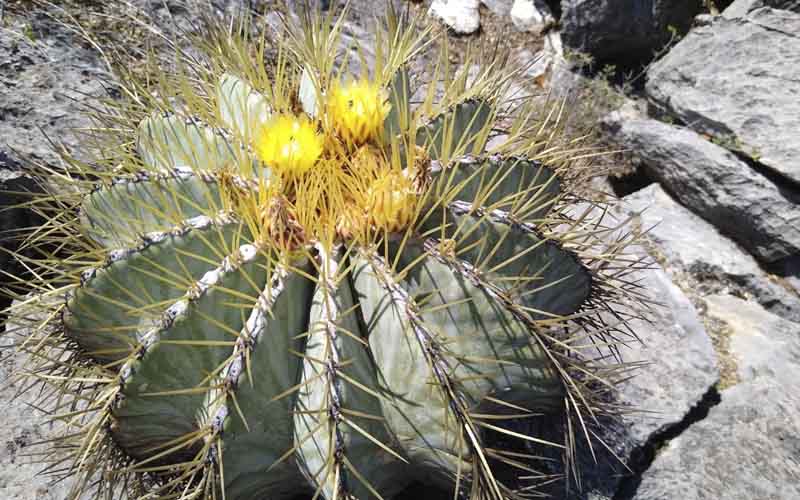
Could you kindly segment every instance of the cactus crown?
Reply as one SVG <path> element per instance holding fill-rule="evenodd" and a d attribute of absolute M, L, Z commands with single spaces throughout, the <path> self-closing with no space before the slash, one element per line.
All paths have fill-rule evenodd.
<path fill-rule="evenodd" d="M 33 329 L 24 347 L 33 360 L 30 375 L 45 384 L 44 399 L 65 427 L 51 459 L 68 463 L 75 498 L 88 489 L 117 498 L 287 498 L 303 492 L 327 498 L 392 498 L 412 479 L 438 485 L 469 498 L 524 498 L 572 466 L 547 470 L 553 456 L 569 464 L 576 444 L 573 428 L 589 439 L 600 415 L 615 412 L 607 397 L 627 367 L 609 360 L 635 312 L 622 306 L 639 292 L 625 277 L 638 263 L 625 261 L 626 235 L 607 243 L 599 236 L 611 230 L 576 207 L 574 188 L 589 178 L 579 161 L 591 151 L 563 137 L 562 106 L 543 107 L 528 97 L 504 108 L 513 75 L 498 59 L 468 55 L 464 69 L 451 69 L 444 39 L 441 57 L 417 75 L 410 64 L 429 48 L 434 32 L 390 10 L 375 34 L 375 63 L 357 78 L 344 71 L 352 62 L 338 55 L 343 20 L 308 15 L 274 40 L 252 38 L 248 19 L 230 30 L 209 24 L 196 44 L 206 59 L 177 50 L 179 63 L 153 87 L 122 74 L 126 99 L 107 101 L 91 138 L 99 152 L 90 164 L 65 155 L 68 170 L 46 172 L 46 193 L 30 204 L 51 218 L 45 229 L 31 233 L 25 245 L 39 249 L 37 256 L 18 254 L 35 273 L 36 296 L 21 300 L 13 312 L 16 321 Z M 567 429 L 562 439 L 535 433 L 527 423 L 553 418 Z M 263 56 L 267 45 L 280 48 L 269 65 Z"/>

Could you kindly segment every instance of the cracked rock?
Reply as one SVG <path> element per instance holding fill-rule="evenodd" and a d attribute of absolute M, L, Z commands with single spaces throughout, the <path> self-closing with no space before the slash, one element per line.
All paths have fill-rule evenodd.
<path fill-rule="evenodd" d="M 800 461 L 800 439 L 797 432 L 800 426 L 800 332 L 797 325 L 764 311 L 760 306 L 729 296 L 709 297 L 709 314 L 726 322 L 732 328 L 731 341 L 732 354 L 739 366 L 740 383 L 721 392 L 721 403 L 711 409 L 707 417 L 691 426 L 661 450 L 656 459 L 643 474 L 634 500 L 663 500 L 680 498 L 704 500 L 750 500 L 755 499 L 776 500 L 800 498 Z"/>
<path fill-rule="evenodd" d="M 639 411 L 632 414 L 621 424 L 609 425 L 609 440 L 615 454 L 627 463 L 634 452 L 647 445 L 652 437 L 681 424 L 694 407 L 701 403 L 708 390 L 717 382 L 719 375 L 715 351 L 695 308 L 686 296 L 660 268 L 636 273 L 630 280 L 638 280 L 650 296 L 661 302 L 662 306 L 654 308 L 652 322 L 636 321 L 632 326 L 642 340 L 642 344 L 633 344 L 620 350 L 623 360 L 630 363 L 645 362 L 645 366 L 635 371 L 635 376 L 620 387 L 620 403 Z M 612 459 L 587 468 L 583 481 L 584 492 L 569 498 L 598 500 L 612 498 L 622 479 L 631 472 Z"/>
<path fill-rule="evenodd" d="M 657 181 L 682 204 L 712 224 L 725 235 L 731 238 L 764 263 L 776 263 L 800 253 L 800 209 L 798 192 L 788 187 L 777 184 L 724 148 L 709 141 L 693 131 L 646 119 L 628 120 L 613 112 L 603 123 L 613 139 L 625 148 L 630 149 L 641 162 L 647 176 Z"/>
<path fill-rule="evenodd" d="M 643 230 L 647 230 L 647 239 L 654 247 L 663 264 L 676 280 L 689 280 L 688 286 L 701 295 L 724 292 L 752 298 L 767 310 L 777 315 L 795 322 L 800 322 L 800 298 L 788 284 L 767 275 L 753 258 L 737 244 L 724 236 L 713 226 L 675 201 L 657 183 L 651 185 L 624 198 L 624 210 L 632 214 L 637 214 L 637 221 Z"/>
<path fill-rule="evenodd" d="M 653 102 L 695 130 L 715 137 L 728 148 L 747 155 L 795 183 L 800 183 L 800 106 L 800 13 L 763 7 L 735 19 L 728 19 L 729 11 L 709 26 L 698 27 L 691 32 L 648 71 L 647 94 Z"/>
<path fill-rule="evenodd" d="M 799 386 L 795 383 L 782 384 L 770 379 L 760 379 L 733 387 L 724 393 L 722 402 L 711 410 L 707 418 L 695 424 L 661 450 L 658 457 L 642 478 L 634 500 L 668 500 L 675 499 L 712 500 L 779 500 L 800 498 L 800 488 L 797 479 L 800 475 L 797 459 L 800 454 L 800 441 L 797 434 L 800 423 Z"/>
<path fill-rule="evenodd" d="M 50 162 L 58 162 L 57 158 L 43 133 L 73 148 L 77 142 L 74 137 L 64 134 L 66 130 L 89 126 L 89 120 L 81 114 L 81 94 L 98 96 L 103 93 L 100 78 L 108 76 L 94 55 L 73 41 L 73 35 L 59 31 L 52 32 L 49 38 L 33 41 L 15 34 L 9 30 L 0 30 L 0 93 L 3 97 L 0 103 L 0 150 L 10 146 L 19 153 Z"/>

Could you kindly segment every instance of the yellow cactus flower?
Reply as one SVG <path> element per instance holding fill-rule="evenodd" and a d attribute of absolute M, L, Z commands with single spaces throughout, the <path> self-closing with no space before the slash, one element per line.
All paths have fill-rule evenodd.
<path fill-rule="evenodd" d="M 400 172 L 394 171 L 389 171 L 380 175 L 370 186 L 367 193 L 367 213 L 373 226 L 389 232 L 396 232 L 405 228 L 412 222 L 416 208 L 417 194 L 413 187 L 413 181 Z"/>
<path fill-rule="evenodd" d="M 255 149 L 258 156 L 266 165 L 279 174 L 298 175 L 305 173 L 316 163 L 323 151 L 323 137 L 317 133 L 315 126 L 307 118 L 284 114 L 272 119 L 262 127 L 255 142 Z"/>
<path fill-rule="evenodd" d="M 354 145 L 361 145 L 372 139 L 377 138 L 383 128 L 384 121 L 391 107 L 387 101 L 385 93 L 379 86 L 366 80 L 360 80 L 344 86 L 334 85 L 328 100 L 328 110 L 333 126 L 339 135 L 347 142 Z"/>

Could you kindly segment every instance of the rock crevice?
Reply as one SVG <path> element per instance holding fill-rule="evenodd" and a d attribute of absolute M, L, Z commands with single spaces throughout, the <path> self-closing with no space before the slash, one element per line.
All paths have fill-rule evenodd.
<path fill-rule="evenodd" d="M 800 253 L 800 206 L 782 194 L 787 188 L 774 183 L 754 170 L 724 148 L 705 139 L 697 133 L 649 119 L 625 119 L 613 113 L 606 121 L 607 130 L 618 143 L 636 152 L 648 176 L 655 179 L 682 204 L 688 207 L 737 242 L 764 263 L 771 264 Z"/>
<path fill-rule="evenodd" d="M 721 402 L 720 394 L 715 383 L 705 392 L 701 398 L 680 421 L 667 425 L 650 436 L 646 442 L 632 450 L 628 463 L 631 473 L 622 480 L 612 500 L 633 500 L 642 481 L 643 476 L 655 460 L 658 452 L 672 440 L 676 438 L 696 423 L 706 418 L 712 408 Z"/>

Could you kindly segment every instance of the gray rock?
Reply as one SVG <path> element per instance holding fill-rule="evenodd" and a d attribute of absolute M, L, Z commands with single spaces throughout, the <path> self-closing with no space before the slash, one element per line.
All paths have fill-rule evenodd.
<path fill-rule="evenodd" d="M 17 397 L 17 391 L 22 390 L 23 383 L 15 379 L 15 374 L 24 368 L 24 357 L 10 355 L 14 340 L 10 335 L 4 336 L 0 335 L 0 407 L 2 414 L 0 429 L 0 498 L 7 500 L 62 500 L 67 497 L 68 487 L 67 483 L 49 484 L 53 478 L 40 474 L 44 466 L 38 462 L 34 452 L 41 452 L 40 448 L 31 448 L 34 444 L 52 437 L 52 431 L 30 405 L 35 402 L 32 394 Z"/>
<path fill-rule="evenodd" d="M 624 65 L 652 59 L 654 52 L 663 47 L 673 37 L 669 27 L 673 27 L 680 33 L 685 33 L 690 27 L 693 19 L 701 10 L 702 4 L 701 0 L 562 0 L 562 35 L 566 46 L 591 55 L 599 62 Z"/>
<path fill-rule="evenodd" d="M 796 132 L 800 125 L 800 14 L 788 11 L 760 8 L 739 19 L 720 18 L 710 26 L 697 27 L 648 71 L 647 93 L 652 101 L 697 131 L 716 137 L 730 149 L 739 151 L 796 182 L 800 182 L 800 136 Z"/>
<path fill-rule="evenodd" d="M 631 276 L 631 280 L 638 280 L 650 296 L 661 302 L 663 306 L 655 308 L 651 323 L 637 321 L 631 326 L 642 340 L 642 344 L 634 344 L 620 350 L 623 360 L 630 363 L 645 362 L 645 366 L 633 372 L 631 379 L 620 387 L 619 402 L 636 410 L 622 422 L 607 423 L 604 437 L 616 456 L 627 464 L 653 436 L 681 423 L 694 406 L 698 404 L 719 378 L 716 353 L 694 306 L 686 296 L 661 269 L 654 269 Z M 589 464 L 582 479 L 584 490 L 569 497 L 584 500 L 609 499 L 613 497 L 621 482 L 630 472 L 614 458 L 599 464 Z"/>
<path fill-rule="evenodd" d="M 471 34 L 477 31 L 480 27 L 479 0 L 434 0 L 429 9 L 429 14 L 439 19 L 457 34 Z"/>
<path fill-rule="evenodd" d="M 375 54 L 374 43 L 369 42 L 373 36 L 372 32 L 365 28 L 363 24 L 350 21 L 346 21 L 342 23 L 342 29 L 339 44 L 341 56 L 341 60 L 347 62 L 347 69 L 350 75 L 360 75 L 365 69 L 374 68 L 375 58 Z M 362 61 L 368 67 L 362 69 Z"/>
<path fill-rule="evenodd" d="M 707 315 L 727 325 L 728 329 L 727 342 L 730 355 L 737 368 L 737 373 L 739 381 L 750 381 L 762 377 L 783 381 L 790 378 L 797 380 L 797 376 L 800 372 L 800 325 L 768 312 L 758 304 L 728 295 L 714 295 L 706 298 Z"/>
<path fill-rule="evenodd" d="M 742 382 L 721 392 L 721 403 L 710 409 L 708 416 L 690 427 L 661 450 L 656 459 L 644 474 L 635 496 L 635 500 L 663 500 L 680 498 L 704 500 L 749 500 L 753 499 L 776 500 L 800 498 L 800 436 L 800 369 L 798 351 L 800 336 L 796 325 L 764 311 L 757 305 L 731 297 L 718 296 L 709 299 L 709 312 L 723 319 L 733 328 L 731 339 L 734 354 L 740 364 L 739 372 Z"/>
<path fill-rule="evenodd" d="M 800 427 L 800 402 L 798 398 L 800 386 L 793 382 L 786 384 L 767 379 L 761 379 L 736 386 L 724 392 L 722 402 L 711 409 L 708 417 L 692 426 L 662 449 L 658 457 L 644 475 L 634 500 L 661 500 L 684 499 L 711 500 L 784 500 L 800 498 L 800 468 L 796 459 L 800 454 L 800 442 L 797 431 Z"/>
<path fill-rule="evenodd" d="M 768 276 L 753 258 L 734 242 L 722 235 L 716 228 L 675 201 L 657 184 L 653 184 L 624 198 L 623 210 L 631 214 L 636 214 L 637 222 L 647 233 L 646 238 L 654 247 L 663 264 L 676 280 L 689 280 L 688 286 L 701 295 L 715 294 L 721 291 L 751 297 L 772 313 L 795 322 L 800 322 L 800 298 L 790 286 Z"/>
<path fill-rule="evenodd" d="M 622 400 L 650 413 L 640 415 L 632 419 L 629 434 L 631 441 L 637 445 L 644 443 L 653 433 L 681 420 L 719 378 L 715 351 L 695 308 L 686 296 L 661 269 L 652 269 L 631 278 L 641 280 L 642 285 L 649 295 L 663 305 L 653 309 L 652 323 L 636 321 L 631 327 L 641 339 L 643 345 L 621 350 L 625 362 L 646 362 L 648 366 L 636 372 L 636 376 L 621 388 Z"/>
<path fill-rule="evenodd" d="M 494 14 L 501 17 L 504 17 L 509 15 L 514 2 L 514 0 L 481 0 L 481 3 L 485 6 Z"/>
<path fill-rule="evenodd" d="M 642 161 L 646 174 L 657 181 L 682 204 L 690 208 L 763 262 L 770 263 L 798 254 L 800 250 L 800 207 L 797 203 L 797 194 L 782 188 L 756 171 L 725 149 L 704 139 L 694 132 L 652 120 L 625 120 L 613 113 L 603 123 L 614 140 L 631 151 Z"/>
<path fill-rule="evenodd" d="M 543 0 L 515 0 L 510 13 L 512 21 L 516 29 L 520 31 L 530 32 L 535 34 L 539 34 L 556 22 L 549 7 Z"/>
<path fill-rule="evenodd" d="M 716 16 L 709 14 L 700 14 L 694 18 L 693 22 L 693 26 L 706 26 L 712 24 Z"/>
<path fill-rule="evenodd" d="M 100 96 L 103 92 L 100 78 L 108 76 L 95 55 L 83 48 L 68 34 L 56 31 L 51 32 L 51 37 L 33 41 L 17 33 L 5 29 L 0 31 L 0 114 L 0 149 L 12 148 L 22 154 L 53 163 L 59 161 L 47 140 L 48 136 L 74 150 L 77 140 L 66 130 L 89 126 L 89 122 L 83 114 L 80 102 L 84 99 L 81 94 Z"/>
<path fill-rule="evenodd" d="M 721 15 L 728 19 L 733 19 L 745 17 L 750 11 L 763 6 L 763 0 L 734 0 L 729 6 L 722 11 Z"/>
<path fill-rule="evenodd" d="M 731 19 L 745 17 L 749 12 L 762 7 L 769 7 L 797 12 L 800 12 L 800 1 L 796 0 L 735 0 L 722 12 L 722 16 Z"/>
<path fill-rule="evenodd" d="M 786 281 L 793 287 L 796 292 L 796 293 L 800 294 L 800 277 L 796 276 L 790 276 L 786 278 Z"/>

